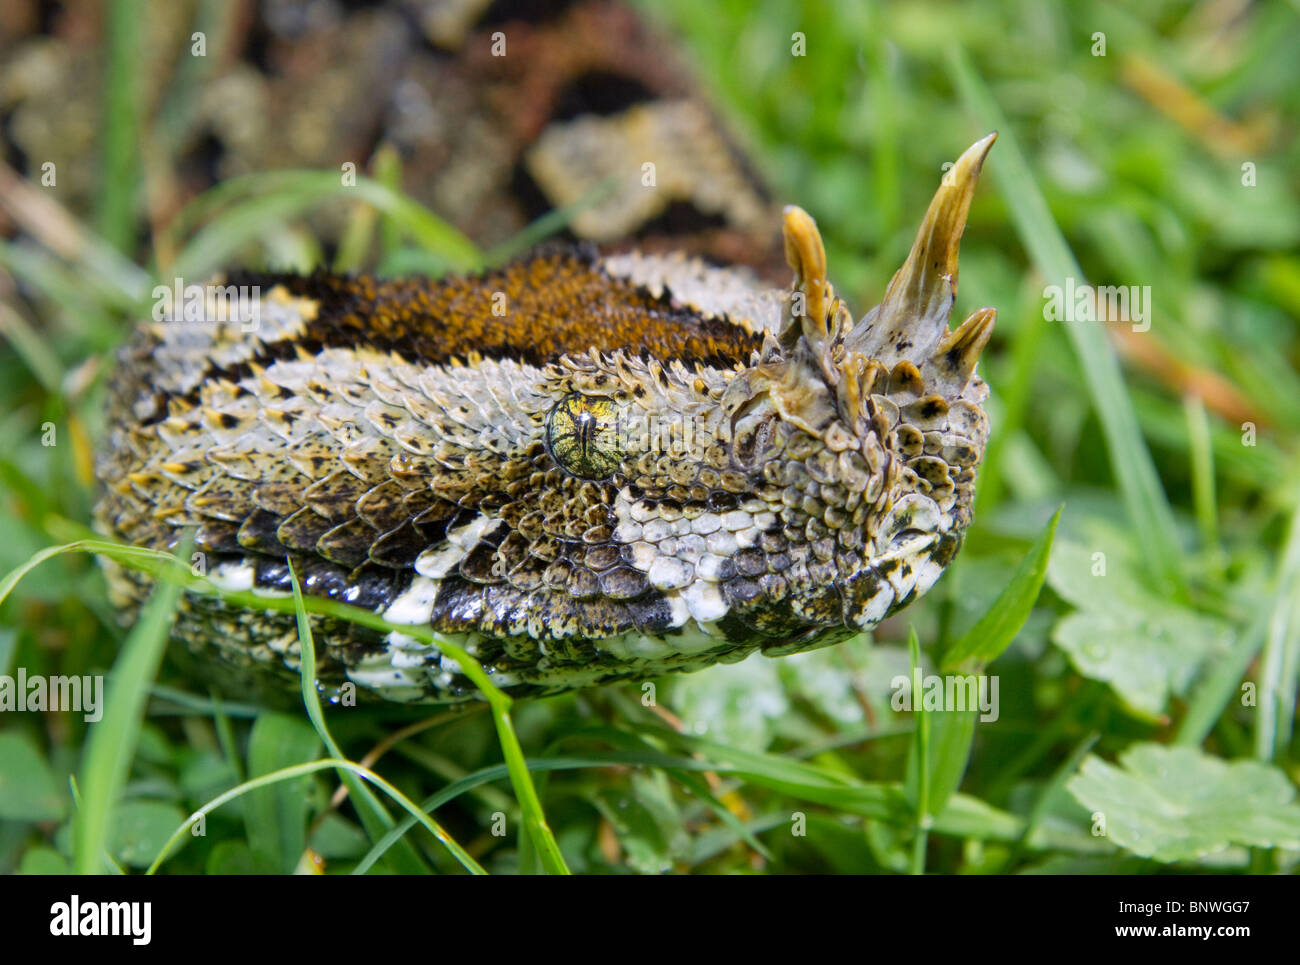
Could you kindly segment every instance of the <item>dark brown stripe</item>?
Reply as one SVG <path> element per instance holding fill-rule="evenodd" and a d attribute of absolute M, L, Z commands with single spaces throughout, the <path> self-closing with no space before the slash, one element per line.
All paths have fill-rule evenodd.
<path fill-rule="evenodd" d="M 260 362 L 293 357 L 298 344 L 310 352 L 325 347 L 394 351 L 416 364 L 437 365 L 475 353 L 488 358 L 507 358 L 539 366 L 567 354 L 583 354 L 593 347 L 607 354 L 620 350 L 655 358 L 724 367 L 748 363 L 762 340 L 741 327 L 675 306 L 667 296 L 656 297 L 631 282 L 606 276 L 589 248 L 550 247 L 486 274 L 433 280 L 421 278 L 388 279 L 360 276 L 235 273 L 231 284 L 260 286 L 264 295 L 279 284 L 294 295 L 318 301 L 320 310 L 301 338 L 291 343 L 268 343 Z M 494 305 L 506 314 L 493 314 Z"/>

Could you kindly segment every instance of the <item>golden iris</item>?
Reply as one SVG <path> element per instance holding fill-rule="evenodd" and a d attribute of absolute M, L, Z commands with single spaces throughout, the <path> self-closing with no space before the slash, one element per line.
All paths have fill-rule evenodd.
<path fill-rule="evenodd" d="M 622 458 L 616 425 L 617 407 L 610 399 L 573 393 L 560 400 L 551 410 L 546 423 L 546 446 L 554 461 L 572 475 L 585 479 L 598 480 L 608 478 L 618 469 Z"/>

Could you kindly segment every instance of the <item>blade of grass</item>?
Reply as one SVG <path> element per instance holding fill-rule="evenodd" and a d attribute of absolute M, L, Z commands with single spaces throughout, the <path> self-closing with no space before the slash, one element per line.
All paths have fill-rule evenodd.
<path fill-rule="evenodd" d="M 162 847 L 145 874 L 154 874 L 165 860 L 170 856 L 175 845 L 197 821 L 211 813 L 224 804 L 255 790 L 331 768 L 344 769 L 374 784 L 385 792 L 448 849 L 460 864 L 473 874 L 487 873 L 442 827 L 398 789 L 373 772 L 350 761 L 336 758 L 324 758 L 319 760 L 289 767 L 254 778 L 224 792 L 202 806 L 185 820 Z"/>
<path fill-rule="evenodd" d="M 6 340 L 48 394 L 56 396 L 60 393 L 64 374 L 62 363 L 47 343 L 37 333 L 25 318 L 7 304 L 0 302 L 0 336 Z"/>
<path fill-rule="evenodd" d="M 576 215 L 605 201 L 616 189 L 620 179 L 616 176 L 612 176 L 595 185 L 581 200 L 548 212 L 535 220 L 504 242 L 490 249 L 483 257 L 487 265 L 499 265 L 514 258 L 565 228 Z"/>
<path fill-rule="evenodd" d="M 165 92 L 156 114 L 151 133 L 151 147 L 162 156 L 173 157 L 179 154 L 187 133 L 205 117 L 199 104 L 204 84 L 216 68 L 230 32 L 235 28 L 240 15 L 239 9 L 221 0 L 198 0 L 188 36 L 201 35 L 205 47 L 204 56 L 195 55 L 192 45 L 178 60 L 175 73 Z"/>
<path fill-rule="evenodd" d="M 901 226 L 903 193 L 900 189 L 900 149 L 895 70 L 893 52 L 884 26 L 885 10 L 873 4 L 865 12 L 874 28 L 867 35 L 869 81 L 864 86 L 863 96 L 870 100 L 870 116 L 874 121 L 874 135 L 872 146 L 873 194 L 881 239 L 893 236 Z"/>
<path fill-rule="evenodd" d="M 375 231 L 379 218 L 375 208 L 365 203 L 357 203 L 353 207 L 345 226 L 331 269 L 337 273 L 347 273 L 361 271 L 374 239 Z"/>
<path fill-rule="evenodd" d="M 1179 727 L 1173 744 L 1183 746 L 1199 746 L 1205 741 L 1229 704 L 1239 694 L 1239 686 L 1262 647 L 1267 634 L 1272 614 L 1266 609 L 1238 637 L 1227 656 L 1215 662 L 1209 675 L 1200 682 L 1192 693 L 1186 713 Z"/>
<path fill-rule="evenodd" d="M 42 563 L 57 556 L 72 552 L 102 553 L 111 556 L 118 562 L 148 571 L 147 567 L 156 566 L 162 561 L 182 565 L 176 558 L 164 553 L 100 540 L 80 540 L 74 542 L 45 549 L 34 555 L 22 564 L 10 571 L 0 582 L 0 604 L 4 601 L 23 577 Z"/>
<path fill-rule="evenodd" d="M 314 641 L 299 582 L 291 560 L 287 560 L 291 577 L 300 648 L 301 693 L 308 717 L 330 756 L 341 759 L 346 758 L 327 727 L 324 717 L 316 682 L 316 654 Z M 374 841 L 394 826 L 394 819 L 366 784 L 349 771 L 340 769 L 339 776 L 348 789 L 367 835 Z M 430 870 L 413 846 L 402 840 L 394 856 L 395 865 L 402 873 L 427 874 Z"/>
<path fill-rule="evenodd" d="M 536 757 L 526 763 L 530 771 L 545 772 L 626 766 L 658 767 L 677 771 L 731 774 L 751 784 L 790 794 L 797 799 L 822 804 L 849 814 L 877 819 L 902 827 L 915 819 L 901 783 L 866 784 L 819 768 L 772 755 L 746 751 L 655 728 L 635 728 L 686 752 L 681 757 L 647 750 L 589 751 L 579 755 Z M 938 834 L 1010 842 L 1016 841 L 1023 831 L 1023 821 L 968 795 L 954 794 L 944 809 L 933 820 L 931 831 Z M 500 764 L 480 769 L 427 798 L 420 805 L 426 810 L 435 810 L 477 786 L 508 777 L 507 765 Z M 1083 852 L 1096 848 L 1092 839 L 1052 832 L 1029 842 L 1031 849 L 1052 848 Z M 375 845 L 353 872 L 362 874 L 377 862 L 390 845 L 415 824 L 408 817 Z M 604 733 L 622 744 L 637 737 L 632 731 L 612 732 L 611 728 L 587 728 L 570 733 L 571 739 Z"/>
<path fill-rule="evenodd" d="M 913 849 L 909 865 L 910 874 L 923 875 L 929 828 L 932 824 L 930 793 L 931 769 L 930 753 L 931 715 L 925 708 L 921 693 L 915 691 L 912 695 L 916 726 L 909 748 L 904 786 L 906 797 L 914 808 Z M 920 680 L 920 649 L 914 626 L 909 631 L 908 649 L 910 661 L 911 681 Z"/>
<path fill-rule="evenodd" d="M 482 266 L 482 257 L 477 248 L 460 232 L 405 195 L 377 181 L 358 176 L 354 185 L 344 184 L 340 174 L 309 170 L 243 176 L 216 188 L 194 202 L 200 213 L 222 204 L 229 204 L 182 247 L 169 267 L 161 269 L 182 278 L 202 278 L 225 266 L 235 252 L 258 239 L 269 226 L 297 216 L 340 198 L 368 203 L 384 213 L 395 226 L 453 270 L 470 271 Z M 166 233 L 167 251 L 177 248 L 178 232 L 195 217 L 188 207 Z"/>
<path fill-rule="evenodd" d="M 704 779 L 692 773 L 673 770 L 671 775 L 707 806 L 721 822 L 754 851 L 768 861 L 772 860 L 771 854 L 733 812 L 724 805 L 712 792 Z"/>
<path fill-rule="evenodd" d="M 463 794 L 490 782 L 509 778 L 509 767 L 505 764 L 497 764 L 478 770 L 450 784 L 421 802 L 419 807 L 425 811 L 434 811 Z M 407 817 L 375 843 L 351 873 L 358 875 L 367 873 L 399 839 L 415 826 L 415 819 Z M 608 762 L 603 761 L 593 764 L 588 758 L 534 758 L 526 762 L 529 771 L 543 773 L 551 771 L 568 770 L 608 766 Z"/>
<path fill-rule="evenodd" d="M 212 698 L 213 704 L 212 713 L 215 729 L 223 756 L 235 775 L 236 782 L 244 781 L 243 763 L 238 751 L 230 715 L 226 711 L 219 697 L 215 693 Z"/>
<path fill-rule="evenodd" d="M 390 145 L 384 145 L 375 154 L 372 166 L 375 180 L 393 192 L 400 192 L 402 183 L 402 171 L 401 158 L 397 150 Z M 392 217 L 383 217 L 380 222 L 381 262 L 386 261 L 401 247 L 401 228 Z"/>
<path fill-rule="evenodd" d="M 1191 474 L 1195 511 L 1205 552 L 1215 559 L 1221 554 L 1218 531 L 1218 522 L 1215 489 L 1215 470 L 1210 428 L 1205 404 L 1199 396 L 1189 395 L 1184 398 L 1184 409 L 1186 414 L 1191 462 Z"/>
<path fill-rule="evenodd" d="M 1009 440 L 1023 428 L 1030 405 L 1032 390 L 1040 365 L 1039 354 L 1046 328 L 1036 323 L 1036 315 L 1027 310 L 1021 314 L 1021 324 L 1015 329 L 1010 348 L 1012 373 L 1010 380 L 998 384 L 998 398 L 1002 404 L 1002 415 L 998 420 L 998 431 L 991 434 L 979 472 L 975 512 L 977 519 L 998 504 L 1004 488 L 1004 456 Z M 1039 302 L 1035 297 L 1032 308 L 1037 309 Z"/>
<path fill-rule="evenodd" d="M 100 160 L 103 176 L 98 194 L 98 232 L 116 250 L 129 254 L 133 244 L 136 194 L 139 183 L 140 104 L 141 86 L 140 32 L 145 21 L 141 0 L 111 0 L 108 6 L 106 27 L 105 94 Z"/>
<path fill-rule="evenodd" d="M 528 772 L 527 762 L 517 738 L 509 711 L 513 701 L 493 685 L 481 666 L 461 648 L 439 638 L 438 646 L 458 663 L 464 672 L 488 700 L 511 781 L 533 844 L 544 869 L 551 874 L 570 874 L 547 820 Z"/>
<path fill-rule="evenodd" d="M 1076 355 L 1102 428 L 1114 473 L 1156 589 L 1184 601 L 1188 599 L 1179 540 L 1171 508 L 1140 430 L 1113 346 L 1100 323 L 1062 323 Z M 983 129 L 999 129 L 998 158 L 990 167 L 1017 230 L 1036 267 L 1049 283 L 1064 286 L 1068 278 L 1080 286 L 1087 281 L 1054 219 L 1034 179 L 1016 137 L 991 94 L 960 48 L 952 48 L 947 62 L 951 77 L 970 113 L 979 118 Z"/>
<path fill-rule="evenodd" d="M 76 872 L 83 875 L 102 873 L 102 858 L 107 846 L 111 820 L 126 780 L 139 736 L 150 683 L 156 674 L 161 661 L 180 590 L 177 584 L 162 584 L 152 594 L 114 665 L 105 697 L 103 717 L 91 733 L 86 747 L 80 783 L 83 799 L 74 823 L 73 861 Z"/>
<path fill-rule="evenodd" d="M 135 310 L 136 299 L 128 297 L 117 287 L 103 282 L 96 274 L 78 265 L 70 267 L 62 262 L 56 254 L 36 246 L 0 241 L 0 264 L 56 304 L 61 311 L 57 321 L 82 338 L 91 340 L 96 348 L 107 350 L 116 346 L 122 335 L 108 313 L 113 309 Z"/>
<path fill-rule="evenodd" d="M 149 276 L 108 242 L 89 231 L 77 218 L 50 196 L 48 191 L 21 177 L 4 162 L 0 160 L 0 206 L 19 227 L 55 254 L 84 272 L 83 283 L 98 293 L 114 292 L 113 301 L 124 300 L 131 305 L 148 294 Z"/>
<path fill-rule="evenodd" d="M 68 780 L 70 793 L 75 811 L 79 813 L 82 806 L 82 798 L 75 773 L 69 773 Z M 124 875 L 125 871 L 111 854 L 106 849 L 102 855 L 104 863 L 113 874 Z"/>
<path fill-rule="evenodd" d="M 203 697 L 175 688 L 155 683 L 150 688 L 150 696 L 158 702 L 175 705 L 174 713 L 209 716 L 231 719 L 252 719 L 263 709 L 253 704 L 227 702 L 218 700 L 215 696 Z M 168 710 L 156 703 L 151 711 L 156 715 L 164 715 Z"/>
<path fill-rule="evenodd" d="M 1297 683 L 1300 676 L 1300 495 L 1295 501 L 1287 539 L 1279 566 L 1275 592 L 1261 661 L 1255 748 L 1256 756 L 1262 760 L 1279 759 L 1290 743 L 1296 710 Z"/>
<path fill-rule="evenodd" d="M 947 672 L 962 668 L 978 671 L 1002 654 L 1014 639 L 1026 621 L 1039 595 L 1045 576 L 1055 533 L 1063 510 L 1063 505 L 1057 511 L 1017 569 L 1009 584 L 970 630 L 950 647 L 942 660 L 941 669 Z"/>
<path fill-rule="evenodd" d="M 1003 867 L 1008 870 L 1013 867 L 1023 853 L 1027 842 L 1038 828 L 1046 814 L 1048 805 L 1053 797 L 1077 771 L 1084 758 L 1100 738 L 1099 732 L 1093 732 L 1077 745 L 1072 753 L 1056 771 L 1040 791 L 1027 817 L 1023 832 L 1010 851 Z"/>
<path fill-rule="evenodd" d="M 568 874 L 568 868 L 547 822 L 528 772 L 523 752 L 510 719 L 511 700 L 493 684 L 479 664 L 466 652 L 427 628 L 394 626 L 377 614 L 330 600 L 284 600 L 274 597 L 260 597 L 246 590 L 232 593 L 217 588 L 206 579 L 194 575 L 183 560 L 158 550 L 149 550 L 105 540 L 80 540 L 41 551 L 0 580 L 0 604 L 21 579 L 42 562 L 64 553 L 95 553 L 165 580 L 169 587 L 207 594 L 254 609 L 296 614 L 299 605 L 314 613 L 322 613 L 387 632 L 402 632 L 443 648 L 487 698 L 521 811 L 547 871 L 553 874 Z M 341 765 L 369 779 L 369 771 L 342 760 Z"/>
<path fill-rule="evenodd" d="M 386 632 L 402 632 L 436 646 L 455 660 L 488 701 L 511 779 L 525 823 L 548 873 L 567 874 L 568 870 L 548 824 L 527 770 L 526 761 L 509 715 L 512 701 L 494 685 L 479 663 L 460 647 L 428 628 L 391 625 L 376 613 L 326 599 L 301 600 L 301 605 L 310 612 L 326 614 Z M 183 561 L 166 553 L 100 540 L 88 539 L 44 550 L 0 580 L 0 604 L 23 575 L 45 560 L 65 552 L 89 552 L 102 555 L 170 582 L 179 583 L 188 591 L 217 596 L 252 609 L 296 613 L 299 601 L 259 596 L 249 591 L 223 591 L 202 577 L 195 576 Z"/>

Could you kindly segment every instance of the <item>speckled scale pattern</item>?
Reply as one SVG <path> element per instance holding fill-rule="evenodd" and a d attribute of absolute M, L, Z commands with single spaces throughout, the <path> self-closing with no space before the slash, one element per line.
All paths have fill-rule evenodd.
<path fill-rule="evenodd" d="M 976 469 L 987 442 L 986 387 L 973 370 L 993 320 L 983 309 L 954 331 L 946 329 L 956 268 L 910 285 L 906 272 L 931 261 L 965 208 L 950 191 L 970 193 L 988 138 L 959 161 L 958 188 L 941 187 L 913 252 L 878 308 L 856 325 L 825 277 L 825 256 L 810 217 L 789 208 L 784 233 L 794 279 L 788 289 L 766 289 L 744 270 L 712 268 L 682 257 L 626 254 L 603 259 L 588 250 L 549 247 L 489 274 L 433 281 L 307 276 L 239 276 L 263 288 L 258 322 L 171 319 L 141 325 L 119 357 L 97 469 L 102 491 L 95 518 L 102 531 L 134 544 L 172 550 L 191 531 L 215 584 L 272 596 L 288 594 L 290 562 L 307 592 L 375 610 L 394 625 L 430 627 L 472 652 L 507 692 L 540 694 L 833 643 L 869 628 L 928 589 L 955 555 L 970 519 Z M 399 701 L 461 700 L 474 694 L 454 660 L 399 629 L 387 634 L 317 618 L 319 679 Z M 299 654 L 291 617 L 189 597 L 173 633 L 194 651 L 292 680 Z M 548 441 L 548 418 L 559 405 L 600 412 L 603 478 L 581 478 Z M 896 344 L 886 361 L 858 350 L 872 338 L 861 326 L 905 327 L 908 311 L 921 357 Z M 143 580 L 106 563 L 116 601 L 130 612 L 148 590 Z M 947 303 L 926 286 L 949 289 Z M 504 292 L 505 315 L 491 308 Z"/>

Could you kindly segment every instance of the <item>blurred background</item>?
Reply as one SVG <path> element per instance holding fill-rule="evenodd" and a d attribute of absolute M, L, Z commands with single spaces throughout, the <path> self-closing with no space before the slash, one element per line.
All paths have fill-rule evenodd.
<path fill-rule="evenodd" d="M 686 248 L 782 277 L 771 213 L 797 202 L 819 221 L 835 286 L 861 316 L 905 257 L 945 164 L 987 131 L 999 130 L 963 238 L 957 319 L 986 304 L 998 307 L 997 330 L 981 364 L 993 431 L 965 550 L 931 593 L 862 639 L 805 655 L 749 661 L 658 682 L 652 707 L 631 684 L 516 705 L 513 716 L 566 862 L 581 872 L 1293 872 L 1300 857 L 1295 710 L 1300 664 L 1300 145 L 1297 126 L 1300 8 L 1294 2 L 808 2 L 618 3 L 66 2 L 7 1 L 0 13 L 0 573 L 16 573 L 45 549 L 83 537 L 93 496 L 91 464 L 105 369 L 155 284 L 235 265 L 436 273 L 500 260 L 550 235 L 592 236 L 582 221 L 621 189 L 588 171 L 569 193 L 544 179 L 530 149 L 546 126 L 663 97 L 706 103 L 743 175 L 725 182 L 736 209 L 689 193 L 608 241 Z M 155 681 L 105 847 L 122 870 L 147 868 L 186 815 L 246 779 L 323 753 L 302 710 L 273 712 L 210 693 L 166 664 Z M 365 707 L 329 715 L 335 739 L 417 801 L 449 788 L 436 817 L 489 871 L 535 870 L 489 717 Z M 381 855 L 329 770 L 254 792 L 212 813 L 205 833 L 161 865 L 170 873 L 362 869 L 458 871 L 459 866 L 419 827 Z M 75 858 L 69 828 L 88 726 L 75 714 L 0 713 L 0 870 L 61 871 Z M 0 674 L 90 674 L 110 669 L 124 640 L 92 558 L 71 552 L 0 588 Z M 921 669 L 931 673 L 978 623 L 977 635 L 1011 640 L 986 670 L 999 681 L 996 720 L 897 709 L 895 680 L 913 667 L 907 639 L 915 631 Z M 541 96 L 586 37 L 604 37 L 641 86 L 590 69 L 561 96 Z M 1050 294 L 1092 285 L 1135 291 L 1124 313 L 1055 318 Z M 499 31 L 517 47 L 495 64 L 472 42 Z M 351 162 L 364 194 L 340 190 L 340 166 Z"/>

